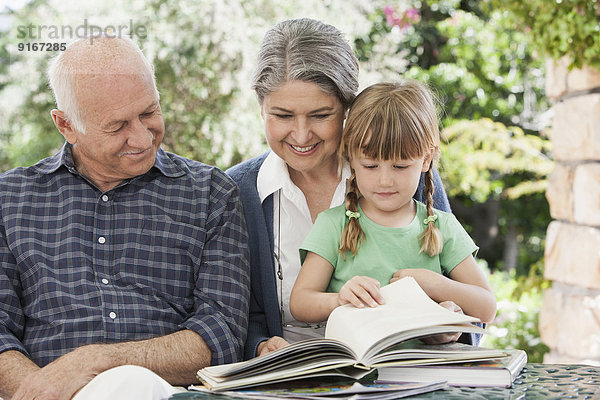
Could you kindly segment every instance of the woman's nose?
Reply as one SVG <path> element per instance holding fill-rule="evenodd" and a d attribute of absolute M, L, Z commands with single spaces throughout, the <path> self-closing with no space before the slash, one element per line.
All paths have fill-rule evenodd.
<path fill-rule="evenodd" d="M 298 145 L 308 144 L 312 137 L 312 132 L 311 127 L 308 121 L 304 118 L 297 118 L 295 123 L 294 128 L 293 136 Z"/>

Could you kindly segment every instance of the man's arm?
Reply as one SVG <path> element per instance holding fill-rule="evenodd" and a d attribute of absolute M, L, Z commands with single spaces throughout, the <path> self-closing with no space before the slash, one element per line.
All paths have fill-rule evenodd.
<path fill-rule="evenodd" d="M 211 352 L 204 340 L 196 333 L 187 329 L 164 336 L 137 342 L 128 342 L 106 345 L 93 345 L 88 347 L 97 347 L 97 349 L 91 349 L 92 354 L 97 353 L 109 360 L 114 360 L 108 368 L 130 364 L 143 366 L 155 372 L 173 385 L 186 385 L 197 381 L 196 372 L 200 369 L 210 365 L 211 357 Z"/>
<path fill-rule="evenodd" d="M 240 361 L 243 355 L 243 347 L 247 334 L 250 291 L 248 237 L 237 186 L 232 180 L 219 169 L 214 168 L 211 175 L 209 205 L 205 225 L 206 232 L 194 295 L 196 311 L 179 326 L 196 332 L 202 337 L 212 352 L 211 364 L 216 365 Z"/>
<path fill-rule="evenodd" d="M 17 262 L 10 250 L 6 240 L 6 235 L 1 212 L 0 215 L 0 398 L 9 399 L 22 382 L 26 381 L 25 377 L 40 368 L 24 354 L 25 348 L 18 338 L 23 334 L 25 318 L 23 314 L 17 292 L 21 290 L 16 267 Z M 0 204 L 5 203 L 0 198 Z M 0 195 L 4 188 L 0 188 Z"/>
<path fill-rule="evenodd" d="M 0 300 L 4 300 L 0 306 L 0 336 L 3 347 L 0 360 L 4 368 L 0 370 L 0 390 L 11 396 L 16 390 L 15 399 L 47 398 L 68 399 L 98 374 L 113 367 L 128 364 L 137 364 L 152 370 L 173 384 L 184 384 L 196 382 L 195 374 L 197 370 L 210 364 L 237 361 L 241 358 L 247 328 L 249 285 L 247 234 L 241 212 L 241 206 L 235 185 L 227 179 L 220 178 L 221 187 L 212 188 L 209 214 L 201 219 L 207 223 L 207 236 L 189 239 L 204 240 L 201 263 L 194 292 L 195 312 L 180 324 L 181 331 L 161 337 L 135 342 L 112 344 L 94 344 L 81 347 L 57 359 L 43 368 L 35 371 L 36 365 L 27 360 L 25 349 L 19 341 L 24 329 L 24 320 L 17 294 L 19 281 L 15 271 L 16 262 L 8 250 L 8 246 L 0 246 L 1 265 L 0 272 L 0 284 Z M 23 357 L 15 353 L 17 348 L 23 351 Z M 221 171 L 216 178 L 224 176 Z"/>
<path fill-rule="evenodd" d="M 22 353 L 15 350 L 10 350 L 0 354 L 0 397 L 7 399 L 13 395 L 19 386 L 29 374 L 39 370 L 39 367 Z"/>
<path fill-rule="evenodd" d="M 206 344 L 198 334 L 189 330 L 184 330 L 165 336 L 141 341 L 110 344 L 97 344 L 84 346 L 64 355 L 41 369 L 19 351 L 8 351 L 0 354 L 0 391 L 3 396 L 14 400 L 38 398 L 61 399 L 69 399 L 97 375 L 106 370 L 122 365 L 139 365 L 152 370 L 173 385 L 185 385 L 196 381 L 196 371 L 210 364 L 211 353 Z"/>

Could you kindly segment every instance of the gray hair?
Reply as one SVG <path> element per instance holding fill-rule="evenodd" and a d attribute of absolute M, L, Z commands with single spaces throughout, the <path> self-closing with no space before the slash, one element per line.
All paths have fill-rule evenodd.
<path fill-rule="evenodd" d="M 252 83 L 252 88 L 256 93 L 259 103 L 263 102 L 264 97 L 276 90 L 286 82 L 296 80 L 315 83 L 327 93 L 336 95 L 345 108 L 349 107 L 355 96 L 358 88 L 358 77 L 359 67 L 358 60 L 349 44 L 338 29 L 330 25 L 309 18 L 302 18 L 283 21 L 277 24 L 266 33 L 261 44 Z"/>
<path fill-rule="evenodd" d="M 112 73 L 117 67 L 113 65 L 116 55 L 137 55 L 151 76 L 154 88 L 158 99 L 159 95 L 156 85 L 153 67 L 134 40 L 126 36 L 109 36 L 96 35 L 78 39 L 71 42 L 64 51 L 50 61 L 47 73 L 49 84 L 54 96 L 57 108 L 64 112 L 66 120 L 70 122 L 74 128 L 85 134 L 85 127 L 83 121 L 83 111 L 79 106 L 76 87 L 77 75 L 83 74 L 106 73 Z M 86 57 L 86 53 L 93 52 L 93 59 Z M 89 41 L 89 47 L 85 47 Z M 120 40 L 114 43 L 113 40 Z"/>

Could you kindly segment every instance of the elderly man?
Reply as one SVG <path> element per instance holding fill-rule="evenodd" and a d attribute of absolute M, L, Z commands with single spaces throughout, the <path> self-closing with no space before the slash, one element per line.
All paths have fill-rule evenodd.
<path fill-rule="evenodd" d="M 54 123 L 67 142 L 59 153 L 28 168 L 18 168 L 0 175 L 0 396 L 16 399 L 62 399 L 115 398 L 142 398 L 166 396 L 174 392 L 173 386 L 196 382 L 195 371 L 208 365 L 240 360 L 246 335 L 249 290 L 247 236 L 236 186 L 221 170 L 160 150 L 165 128 L 151 66 L 133 41 L 125 38 L 94 37 L 76 41 L 54 60 L 48 72 L 58 109 L 51 111 Z"/>

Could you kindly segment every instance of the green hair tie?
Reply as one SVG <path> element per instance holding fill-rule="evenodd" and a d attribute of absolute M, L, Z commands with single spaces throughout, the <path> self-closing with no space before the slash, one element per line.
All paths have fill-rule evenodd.
<path fill-rule="evenodd" d="M 437 219 L 438 218 L 437 215 L 431 215 L 424 219 L 423 222 L 425 225 L 429 224 L 431 222 L 435 222 Z"/>
<path fill-rule="evenodd" d="M 346 212 L 346 216 L 347 216 L 351 219 L 353 218 L 358 219 L 360 217 L 360 213 L 358 212 L 354 212 L 350 210 L 347 210 Z"/>

